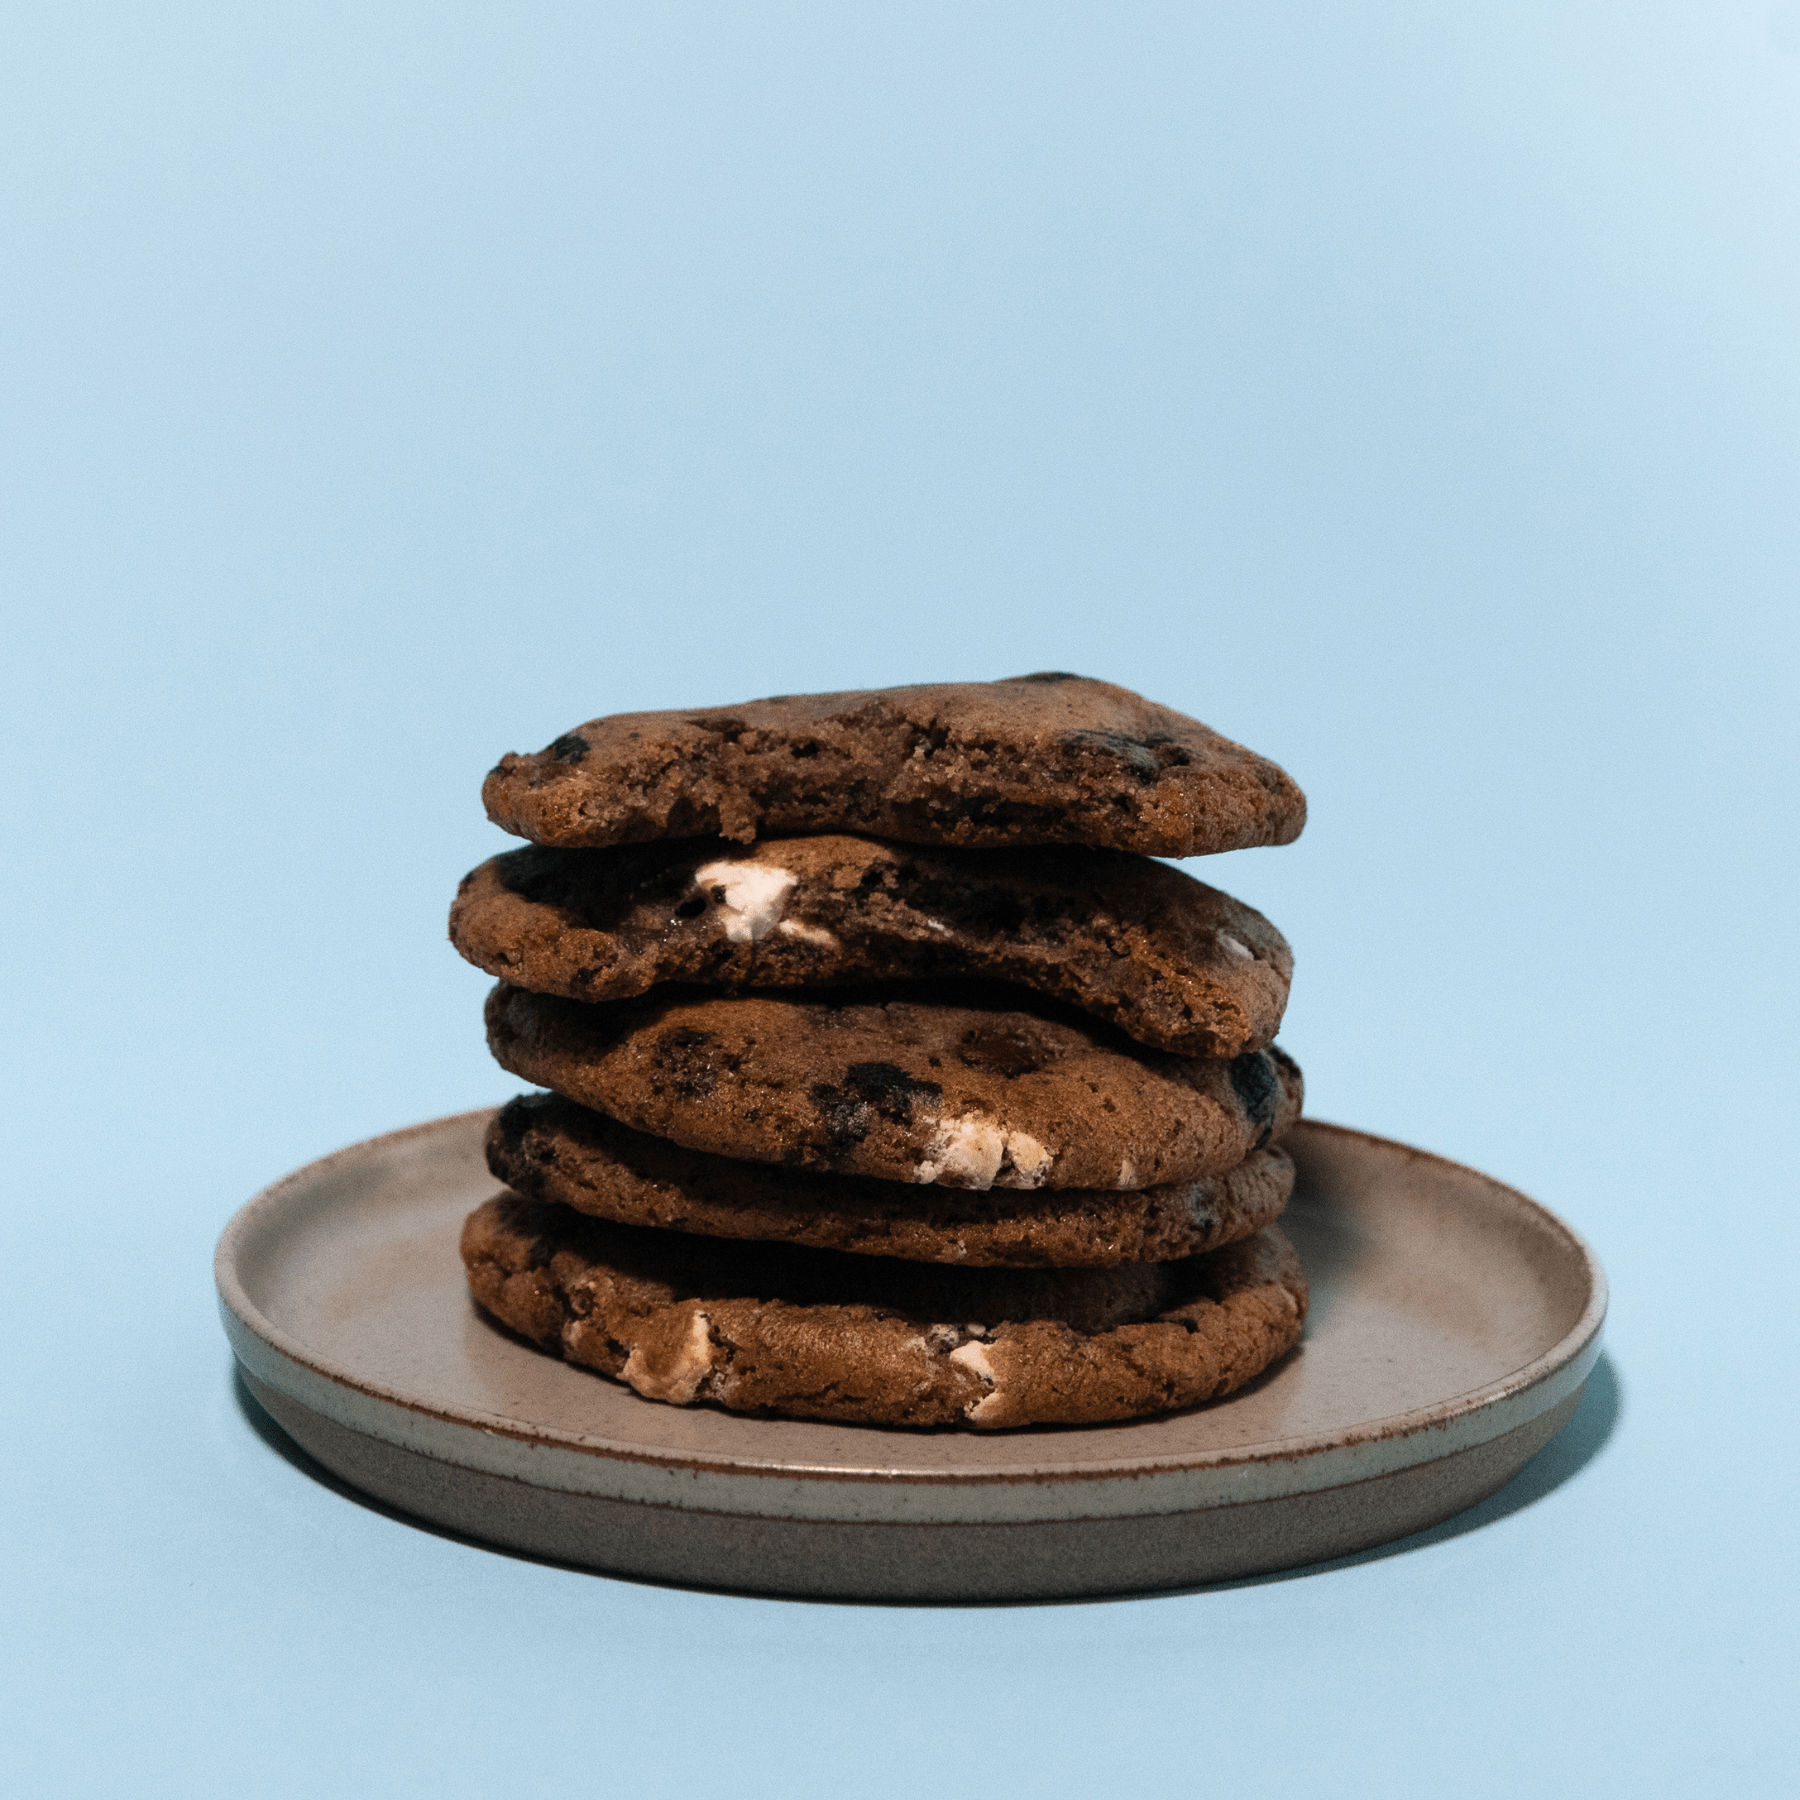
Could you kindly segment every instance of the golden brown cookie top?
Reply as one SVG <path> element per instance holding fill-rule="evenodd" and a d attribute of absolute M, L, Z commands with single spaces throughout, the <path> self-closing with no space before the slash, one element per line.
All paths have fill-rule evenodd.
<path fill-rule="evenodd" d="M 577 726 L 534 755 L 507 754 L 487 777 L 482 794 L 490 818 L 505 829 L 543 844 L 588 847 L 706 834 L 746 842 L 758 837 L 843 832 L 982 848 L 1027 844 L 1081 844 L 1175 857 L 1293 841 L 1305 823 L 1305 796 L 1281 768 L 1194 720 L 1118 686 L 1067 673 L 1042 673 L 988 683 L 951 683 L 763 699 L 732 706 L 611 715 Z"/>

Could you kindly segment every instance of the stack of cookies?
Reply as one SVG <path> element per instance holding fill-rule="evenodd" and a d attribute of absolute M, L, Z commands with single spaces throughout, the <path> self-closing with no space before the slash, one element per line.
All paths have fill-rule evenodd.
<path fill-rule="evenodd" d="M 486 1006 L 490 1047 L 502 1066 L 541 1089 L 504 1107 L 487 1138 L 489 1167 L 508 1188 L 467 1220 L 462 1254 L 477 1301 L 511 1329 L 656 1401 L 859 1423 L 988 1428 L 1128 1419 L 1214 1399 L 1251 1379 L 1298 1341 L 1308 1294 L 1292 1250 L 1276 1227 L 1295 1173 L 1277 1141 L 1301 1112 L 1301 1072 L 1274 1044 L 1292 973 L 1289 946 L 1260 913 L 1154 859 L 1292 841 L 1304 824 L 1305 798 L 1282 770 L 1193 720 L 1101 681 L 1044 673 L 1013 680 L 768 699 L 722 710 L 617 715 L 578 727 L 537 755 L 504 757 L 483 788 L 489 817 L 532 843 L 484 864 L 463 881 L 449 924 L 456 949 L 500 980 Z"/>

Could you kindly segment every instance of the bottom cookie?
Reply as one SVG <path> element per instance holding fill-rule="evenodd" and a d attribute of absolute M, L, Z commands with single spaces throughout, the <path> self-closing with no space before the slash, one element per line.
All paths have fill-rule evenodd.
<path fill-rule="evenodd" d="M 1095 1269 L 972 1269 L 703 1237 L 624 1226 L 504 1192 L 474 1211 L 463 1228 L 462 1253 L 473 1296 L 496 1319 L 569 1360 L 625 1381 L 645 1397 L 677 1404 L 710 1402 L 734 1411 L 914 1427 L 965 1425 L 988 1429 L 1050 1423 L 1093 1424 L 1163 1412 L 1220 1397 L 1252 1379 L 1299 1340 L 1308 1290 L 1291 1246 L 1275 1227 L 1218 1251 L 1177 1262 Z"/>

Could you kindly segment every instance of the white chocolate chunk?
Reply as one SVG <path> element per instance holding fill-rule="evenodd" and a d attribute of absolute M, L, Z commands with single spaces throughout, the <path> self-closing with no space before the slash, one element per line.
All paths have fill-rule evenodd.
<path fill-rule="evenodd" d="M 1237 937 L 1221 929 L 1217 934 L 1219 942 L 1229 955 L 1241 960 L 1254 960 L 1254 952 Z"/>
<path fill-rule="evenodd" d="M 996 1185 L 1013 1188 L 1034 1188 L 1042 1184 L 1058 1153 L 1024 1131 L 1006 1131 L 992 1121 L 971 1113 L 940 1123 L 918 1167 L 916 1179 L 921 1183 L 937 1183 L 983 1190 Z"/>
<path fill-rule="evenodd" d="M 962 1345 L 950 1354 L 949 1360 L 966 1368 L 990 1384 L 992 1391 L 964 1407 L 964 1416 L 972 1423 L 981 1423 L 1004 1405 L 1001 1390 L 986 1346 L 971 1341 Z"/>
<path fill-rule="evenodd" d="M 972 1114 L 940 1123 L 917 1170 L 920 1183 L 939 1182 L 983 1190 L 992 1186 L 1005 1153 L 1005 1136 L 996 1123 Z"/>
<path fill-rule="evenodd" d="M 640 1346 L 635 1345 L 621 1372 L 624 1380 L 645 1398 L 686 1405 L 693 1400 L 701 1382 L 712 1369 L 713 1348 L 710 1338 L 710 1320 L 705 1312 L 697 1310 L 691 1317 L 688 1334 L 672 1362 L 664 1369 L 652 1369 Z"/>
<path fill-rule="evenodd" d="M 790 919 L 782 919 L 778 928 L 780 934 L 833 949 L 838 947 L 838 939 L 830 931 Z"/>
<path fill-rule="evenodd" d="M 760 941 L 780 920 L 786 897 L 798 880 L 786 869 L 757 864 L 720 861 L 705 865 L 694 872 L 695 886 L 718 903 L 728 942 Z"/>
<path fill-rule="evenodd" d="M 980 1424 L 986 1422 L 988 1416 L 1001 1409 L 1004 1404 L 1002 1392 L 997 1385 L 994 1390 L 975 1403 L 965 1407 L 964 1416 L 972 1423 Z"/>
<path fill-rule="evenodd" d="M 1035 1188 L 1041 1184 L 1055 1159 L 1055 1153 L 1029 1134 L 1021 1131 L 1006 1133 L 1006 1166 L 997 1179 L 1000 1185 L 1013 1188 Z"/>

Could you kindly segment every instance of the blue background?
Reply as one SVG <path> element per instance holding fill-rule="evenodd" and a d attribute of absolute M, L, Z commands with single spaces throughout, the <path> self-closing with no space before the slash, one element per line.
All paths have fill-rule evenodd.
<path fill-rule="evenodd" d="M 6 598 L 7 1179 L 0 1774 L 24 1795 L 634 1793 L 1036 1792 L 1766 1794 L 1794 1780 L 1795 1414 L 1796 576 L 1800 569 L 1800 4 L 909 5 L 89 5 L 15 7 L 0 28 L 0 573 Z M 476 797 L 488 764 L 603 711 L 1049 668 L 1098 673 L 1194 713 L 1284 762 L 1313 802 L 1302 842 L 1203 869 L 1274 916 L 1300 955 L 1286 1041 L 1307 1066 L 1311 1111 L 1424 1144 L 1523 1185 L 1591 1237 L 1614 1282 L 1609 1356 L 1572 1431 L 1478 1513 L 1390 1551 L 1286 1578 L 1127 1602 L 1010 1609 L 827 1607 L 640 1586 L 500 1555 L 393 1520 L 290 1460 L 238 1400 L 209 1290 L 212 1239 L 253 1189 L 342 1142 L 511 1093 L 480 1041 L 480 978 L 442 940 L 454 880 L 501 844 Z"/>

